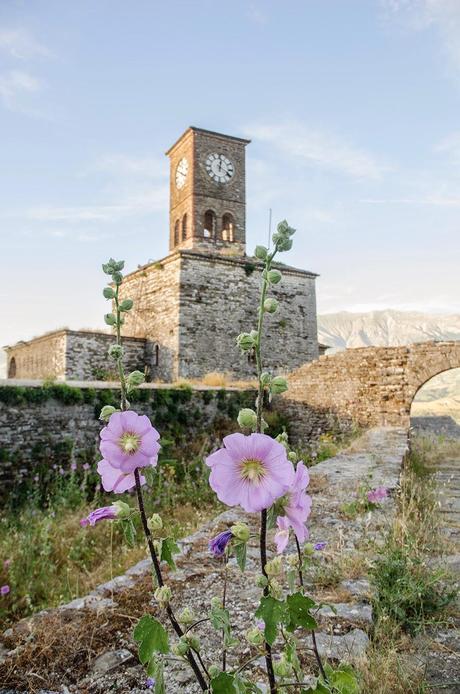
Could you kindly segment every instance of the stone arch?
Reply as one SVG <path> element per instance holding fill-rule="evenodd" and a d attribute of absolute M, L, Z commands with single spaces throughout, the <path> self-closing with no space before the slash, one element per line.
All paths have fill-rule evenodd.
<path fill-rule="evenodd" d="M 217 221 L 217 217 L 215 211 L 211 209 L 205 211 L 203 219 L 203 236 L 206 238 L 215 239 L 216 233 Z"/>
<path fill-rule="evenodd" d="M 10 359 L 8 367 L 8 378 L 15 378 L 17 373 L 17 369 L 16 360 L 14 356 Z"/>
<path fill-rule="evenodd" d="M 222 240 L 232 242 L 235 240 L 234 235 L 234 225 L 235 227 L 233 215 L 229 213 L 225 213 L 222 217 Z"/>
<path fill-rule="evenodd" d="M 183 214 L 181 230 L 182 241 L 184 241 L 187 239 L 188 231 L 188 220 L 187 213 Z"/>
<path fill-rule="evenodd" d="M 177 246 L 179 243 L 179 238 L 180 224 L 179 220 L 176 220 L 174 228 L 174 246 Z"/>

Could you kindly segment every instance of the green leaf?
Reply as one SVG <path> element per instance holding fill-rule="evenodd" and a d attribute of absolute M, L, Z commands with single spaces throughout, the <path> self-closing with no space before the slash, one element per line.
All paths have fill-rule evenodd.
<path fill-rule="evenodd" d="M 307 689 L 303 689 L 301 693 L 302 694 L 331 694 L 332 690 L 326 685 L 324 683 L 318 682 L 314 688 L 311 687 Z"/>
<path fill-rule="evenodd" d="M 332 686 L 334 694 L 359 694 L 360 689 L 355 672 L 353 670 L 349 665 L 342 664 L 335 670 L 326 663 L 325 670 L 329 681 Z"/>
<path fill-rule="evenodd" d="M 239 694 L 235 686 L 235 680 L 234 676 L 228 673 L 222 672 L 219 675 L 211 680 L 211 689 L 214 694 Z"/>
<path fill-rule="evenodd" d="M 289 570 L 287 573 L 287 577 L 289 589 L 292 594 L 295 590 L 298 574 L 296 570 Z"/>
<path fill-rule="evenodd" d="M 169 652 L 169 643 L 167 633 L 162 625 L 153 617 L 149 615 L 144 615 L 139 621 L 134 630 L 133 637 L 139 644 L 139 660 L 144 665 L 150 661 L 155 652 L 164 654 Z"/>
<path fill-rule="evenodd" d="M 244 572 L 246 564 L 247 546 L 245 542 L 234 544 L 233 548 L 235 553 L 236 560 L 241 572 Z"/>
<path fill-rule="evenodd" d="M 161 561 L 166 561 L 169 566 L 172 570 L 176 570 L 176 565 L 174 559 L 174 555 L 180 553 L 180 549 L 175 541 L 171 538 L 163 538 L 161 545 L 161 553 L 160 557 Z"/>
<path fill-rule="evenodd" d="M 147 675 L 154 677 L 155 682 L 154 694 L 166 694 L 166 691 L 164 679 L 164 665 L 163 660 L 155 659 L 155 664 L 151 672 L 148 671 Z"/>
<path fill-rule="evenodd" d="M 286 612 L 286 604 L 284 601 L 280 601 L 270 596 L 265 596 L 261 598 L 260 604 L 255 614 L 258 617 L 264 620 L 265 626 L 264 633 L 266 641 L 271 645 L 273 644 L 276 638 L 278 630 L 278 625 L 282 622 Z"/>
<path fill-rule="evenodd" d="M 287 596 L 287 607 L 289 620 L 286 629 L 292 632 L 298 627 L 303 627 L 307 629 L 314 629 L 317 625 L 316 621 L 310 613 L 310 609 L 317 606 L 316 605 L 315 601 L 299 592 Z"/>
<path fill-rule="evenodd" d="M 231 633 L 230 614 L 228 610 L 220 606 L 212 606 L 210 613 L 210 620 L 213 627 L 218 631 L 223 631 L 224 635 L 224 646 L 229 646 L 231 641 Z"/>
<path fill-rule="evenodd" d="M 124 537 L 129 547 L 135 547 L 136 534 L 136 530 L 132 520 L 128 519 L 122 522 L 122 524 Z"/>

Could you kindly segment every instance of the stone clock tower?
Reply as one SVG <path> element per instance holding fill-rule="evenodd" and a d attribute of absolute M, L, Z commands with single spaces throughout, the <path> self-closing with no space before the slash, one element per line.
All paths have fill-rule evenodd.
<path fill-rule="evenodd" d="M 190 127 L 166 153 L 170 159 L 170 225 L 169 248 L 170 252 L 180 249 L 189 249 L 208 253 L 235 256 L 245 256 L 245 147 L 251 141 L 194 127 Z"/>

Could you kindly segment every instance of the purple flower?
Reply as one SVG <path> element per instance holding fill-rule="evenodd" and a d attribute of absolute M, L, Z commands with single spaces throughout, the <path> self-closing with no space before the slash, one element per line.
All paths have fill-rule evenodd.
<path fill-rule="evenodd" d="M 381 502 L 388 497 L 388 490 L 384 487 L 378 487 L 372 490 L 367 493 L 367 500 L 371 503 L 377 504 Z"/>
<path fill-rule="evenodd" d="M 256 620 L 256 625 L 259 630 L 263 631 L 265 628 L 265 622 L 262 620 Z"/>
<path fill-rule="evenodd" d="M 83 470 L 86 471 L 90 470 L 90 464 L 86 463 L 84 463 L 82 467 Z"/>
<path fill-rule="evenodd" d="M 228 543 L 229 543 L 233 536 L 232 532 L 229 530 L 220 533 L 216 537 L 209 541 L 208 545 L 209 547 L 209 551 L 216 557 L 222 557 L 224 554 Z"/>
<path fill-rule="evenodd" d="M 308 538 L 308 530 L 305 524 L 308 517 L 311 511 L 312 499 L 305 491 L 309 483 L 309 475 L 308 470 L 303 462 L 299 462 L 296 469 L 294 479 L 287 493 L 287 501 L 284 507 L 284 511 L 288 524 L 284 520 L 282 525 L 279 524 L 282 517 L 278 517 L 277 524 L 280 529 L 275 536 L 275 542 L 277 543 L 277 552 L 282 552 L 286 546 L 288 541 L 288 527 L 292 527 L 299 543 L 303 543 Z M 280 550 L 278 547 L 284 547 Z"/>
<path fill-rule="evenodd" d="M 108 506 L 99 508 L 89 513 L 87 517 L 79 521 L 82 528 L 89 525 L 94 526 L 98 522 L 105 519 L 109 519 L 112 520 L 116 518 L 118 514 L 118 508 L 112 505 L 113 506 Z"/>
<path fill-rule="evenodd" d="M 65 470 L 61 467 L 59 470 L 59 474 L 62 476 L 65 475 Z"/>
<path fill-rule="evenodd" d="M 158 442 L 159 434 L 153 427 L 148 417 L 144 415 L 140 416 L 135 411 L 126 411 L 124 412 L 115 412 L 111 416 L 107 426 L 103 428 L 100 434 L 101 439 L 100 450 L 104 460 L 114 468 L 125 474 L 133 473 L 136 468 L 150 466 L 156 466 L 160 447 Z"/>
<path fill-rule="evenodd" d="M 155 679 L 151 677 L 148 677 L 145 683 L 145 686 L 150 689 L 151 689 L 154 687 L 155 683 Z"/>
<path fill-rule="evenodd" d="M 73 461 L 70 467 L 70 468 L 72 471 L 76 471 L 77 469 L 77 464 L 74 462 Z"/>
<path fill-rule="evenodd" d="M 135 477 L 134 472 L 130 473 L 124 473 L 119 469 L 115 468 L 106 460 L 102 460 L 98 463 L 97 470 L 100 475 L 101 475 L 103 488 L 106 492 L 122 493 L 135 487 Z M 140 474 L 140 484 L 145 484 L 146 480 L 144 476 Z M 97 485 L 96 490 L 100 491 L 100 485 Z"/>
<path fill-rule="evenodd" d="M 11 560 L 9 559 L 5 560 L 4 559 L 3 566 L 6 571 L 7 570 L 9 569 L 11 562 Z"/>
<path fill-rule="evenodd" d="M 322 541 L 314 544 L 314 550 L 319 551 L 323 550 L 326 547 L 327 543 L 328 542 Z"/>
<path fill-rule="evenodd" d="M 245 436 L 239 432 L 224 437 L 224 447 L 207 457 L 206 463 L 211 469 L 209 484 L 222 502 L 230 506 L 240 505 L 245 511 L 256 512 L 269 508 L 275 500 L 285 494 L 294 478 L 294 468 L 288 460 L 284 446 L 267 435 L 255 433 Z"/>
<path fill-rule="evenodd" d="M 4 585 L 0 587 L 0 594 L 1 596 L 5 596 L 9 594 L 10 590 L 10 586 L 8 585 Z"/>
<path fill-rule="evenodd" d="M 290 523 L 289 519 L 285 516 L 277 516 L 277 522 L 278 530 L 275 535 L 274 539 L 276 544 L 277 552 L 282 553 L 286 547 L 288 543 L 289 539 L 289 533 Z"/>

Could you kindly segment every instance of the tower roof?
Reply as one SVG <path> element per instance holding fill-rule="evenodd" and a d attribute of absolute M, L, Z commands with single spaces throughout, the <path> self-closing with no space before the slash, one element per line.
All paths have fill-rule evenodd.
<path fill-rule="evenodd" d="M 201 128 L 194 126 L 189 126 L 184 132 L 165 153 L 168 156 L 189 132 L 196 132 L 205 134 L 213 136 L 227 140 L 232 140 L 236 142 L 239 142 L 245 145 L 249 144 L 252 141 L 250 140 L 209 130 Z"/>

